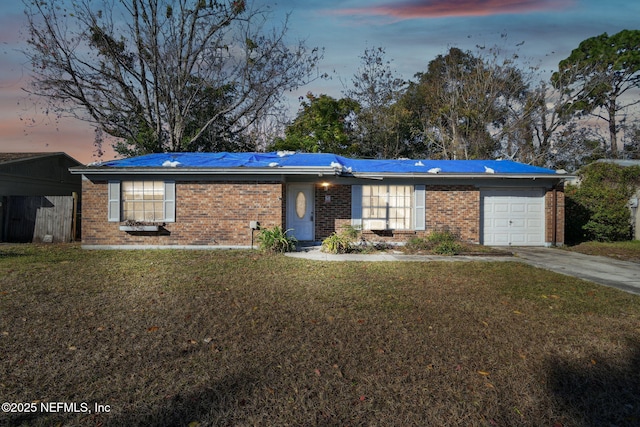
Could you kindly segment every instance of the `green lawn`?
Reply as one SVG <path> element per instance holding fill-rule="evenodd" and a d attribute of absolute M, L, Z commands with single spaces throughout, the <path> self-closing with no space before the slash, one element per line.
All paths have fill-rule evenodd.
<path fill-rule="evenodd" d="M 430 263 L 322 263 L 248 251 L 85 251 L 76 246 L 1 245 L 0 252 L 0 396 L 3 402 L 36 403 L 36 413 L 0 413 L 0 425 L 50 425 L 331 426 L 631 426 L 640 424 L 640 297 L 514 262 Z M 38 405 L 51 402 L 86 403 L 91 413 L 43 413 Z M 95 403 L 109 406 L 109 412 L 93 413 Z"/>

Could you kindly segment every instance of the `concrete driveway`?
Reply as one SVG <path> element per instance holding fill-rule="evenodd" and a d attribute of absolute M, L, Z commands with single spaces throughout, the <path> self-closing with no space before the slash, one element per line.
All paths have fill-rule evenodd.
<path fill-rule="evenodd" d="M 515 256 L 528 264 L 556 272 L 580 278 L 635 294 L 640 296 L 640 264 L 634 262 L 624 261 L 598 256 L 586 255 L 561 249 L 532 247 L 511 248 Z"/>

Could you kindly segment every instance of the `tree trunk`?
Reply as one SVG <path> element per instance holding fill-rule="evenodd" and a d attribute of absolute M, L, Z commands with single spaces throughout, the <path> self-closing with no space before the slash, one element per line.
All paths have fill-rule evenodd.
<path fill-rule="evenodd" d="M 609 126 L 610 141 L 611 147 L 611 154 L 613 158 L 618 158 L 617 134 L 616 111 L 616 104 L 615 99 L 610 101 L 608 110 L 609 118 L 608 122 Z"/>

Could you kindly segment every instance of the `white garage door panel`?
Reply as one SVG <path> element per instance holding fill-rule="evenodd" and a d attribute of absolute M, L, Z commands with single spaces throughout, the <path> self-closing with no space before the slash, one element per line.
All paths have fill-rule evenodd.
<path fill-rule="evenodd" d="M 527 205 L 523 203 L 514 203 L 512 206 L 511 212 L 514 213 L 522 213 L 526 211 L 526 207 Z"/>
<path fill-rule="evenodd" d="M 486 245 L 506 246 L 510 245 L 521 246 L 544 246 L 544 192 L 541 188 L 531 190 L 487 190 L 482 192 L 482 229 L 483 235 L 482 242 Z"/>
<path fill-rule="evenodd" d="M 509 235 L 506 233 L 503 234 L 497 233 L 493 235 L 493 241 L 494 241 L 493 245 L 501 246 L 510 244 L 509 243 Z"/>
<path fill-rule="evenodd" d="M 526 242 L 526 237 L 522 234 L 515 234 L 510 236 L 510 241 L 507 243 L 511 245 L 521 246 L 525 244 Z"/>
<path fill-rule="evenodd" d="M 526 224 L 528 228 L 541 228 L 542 226 L 542 222 L 538 219 L 528 219 Z"/>
<path fill-rule="evenodd" d="M 523 229 L 525 226 L 527 221 L 523 218 L 517 218 L 513 217 L 509 222 L 510 227 L 518 229 Z"/>
<path fill-rule="evenodd" d="M 503 229 L 508 229 L 509 225 L 509 221 L 507 219 L 503 219 L 497 218 L 493 220 L 493 227 L 496 229 L 502 228 Z"/>

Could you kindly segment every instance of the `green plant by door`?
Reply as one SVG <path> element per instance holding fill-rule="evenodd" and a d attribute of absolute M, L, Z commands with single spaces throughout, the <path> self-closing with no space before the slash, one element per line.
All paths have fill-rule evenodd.
<path fill-rule="evenodd" d="M 286 234 L 292 229 L 284 230 L 279 226 L 275 226 L 272 228 L 266 228 L 261 230 L 257 238 L 261 249 L 266 251 L 283 253 L 286 252 L 295 251 L 297 242 L 296 238 Z"/>

